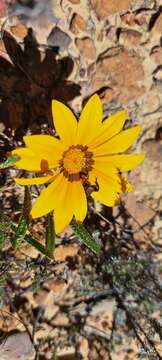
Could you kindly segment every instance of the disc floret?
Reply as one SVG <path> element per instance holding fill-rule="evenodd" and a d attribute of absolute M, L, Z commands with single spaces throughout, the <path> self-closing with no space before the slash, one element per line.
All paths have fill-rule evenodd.
<path fill-rule="evenodd" d="M 93 157 L 93 152 L 89 151 L 87 146 L 81 145 L 72 145 L 65 151 L 64 152 L 62 158 L 59 163 L 60 165 L 60 169 L 63 173 L 63 174 L 70 182 L 74 181 L 78 181 L 82 179 L 84 174 L 85 177 L 92 170 L 92 166 L 94 162 Z"/>

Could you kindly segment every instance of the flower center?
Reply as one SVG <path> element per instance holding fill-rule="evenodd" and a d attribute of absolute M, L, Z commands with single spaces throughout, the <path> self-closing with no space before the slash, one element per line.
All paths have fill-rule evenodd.
<path fill-rule="evenodd" d="M 64 159 L 64 167 L 68 172 L 69 174 L 81 172 L 80 171 L 84 168 L 86 160 L 84 152 L 82 150 L 75 148 L 77 149 L 71 149 L 65 154 Z"/>
<path fill-rule="evenodd" d="M 60 161 L 61 171 L 63 171 L 64 176 L 68 178 L 69 181 L 74 181 L 78 180 L 83 179 L 84 176 L 87 177 L 90 170 L 92 170 L 92 163 L 93 165 L 94 161 L 92 158 L 93 155 L 92 152 L 88 151 L 88 147 L 87 146 L 79 145 L 73 145 L 69 147 L 69 149 L 64 152 L 63 155 L 62 159 Z"/>

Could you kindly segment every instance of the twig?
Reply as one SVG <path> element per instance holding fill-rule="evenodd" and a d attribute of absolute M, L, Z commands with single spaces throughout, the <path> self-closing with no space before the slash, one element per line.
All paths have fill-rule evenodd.
<path fill-rule="evenodd" d="M 85 325 L 83 331 L 87 332 L 86 333 L 101 337 L 102 338 L 108 341 L 110 341 L 110 336 L 107 335 L 104 331 L 100 330 L 95 327 L 91 325 Z"/>
<path fill-rule="evenodd" d="M 157 359 L 161 360 L 161 356 L 155 346 L 153 340 L 150 339 L 148 335 L 147 335 L 142 327 L 139 322 L 137 324 L 136 320 L 133 315 L 125 304 L 121 296 L 116 288 L 114 288 L 114 292 L 117 300 L 120 307 L 120 308 L 124 310 L 130 323 L 132 327 L 135 332 L 137 338 L 141 344 L 143 348 L 147 351 L 148 351 L 144 342 L 141 337 L 138 333 L 137 329 L 137 327 L 140 331 L 145 337 L 148 343 L 151 347 L 156 355 L 157 355 Z"/>
<path fill-rule="evenodd" d="M 26 323 L 22 317 L 18 312 L 14 304 L 13 303 L 11 298 L 7 290 L 6 293 L 11 309 L 17 314 L 17 317 L 13 316 L 15 315 L 9 314 L 14 317 L 18 320 L 22 323 L 25 329 L 28 334 L 32 344 L 33 344 L 34 348 L 37 354 L 37 346 L 34 341 L 34 339 L 31 332 L 30 331 Z M 17 318 L 18 316 L 18 319 Z"/>

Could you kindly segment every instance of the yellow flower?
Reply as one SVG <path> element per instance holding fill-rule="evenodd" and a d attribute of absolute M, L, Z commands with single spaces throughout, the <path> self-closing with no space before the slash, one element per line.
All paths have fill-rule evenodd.
<path fill-rule="evenodd" d="M 15 149 L 12 153 L 17 155 L 21 158 L 16 162 L 16 167 L 41 174 L 39 177 L 23 179 L 15 179 L 17 184 L 23 185 L 42 184 L 50 184 L 41 193 L 34 205 L 31 212 L 32 217 L 35 218 L 45 215 L 54 210 L 54 218 L 56 233 L 60 232 L 72 221 L 73 215 L 78 223 L 83 221 L 87 213 L 87 197 L 90 187 L 92 198 L 110 207 L 114 206 L 118 201 L 120 192 L 128 192 L 132 190 L 131 186 L 124 177 L 122 177 L 121 172 L 130 170 L 142 162 L 144 158 L 143 154 L 131 155 L 117 155 L 126 150 L 131 146 L 138 136 L 140 131 L 140 126 L 136 126 L 127 130 L 121 131 L 126 119 L 126 115 L 125 111 L 121 111 L 102 122 L 102 104 L 100 99 L 97 95 L 93 95 L 86 104 L 82 112 L 78 123 L 71 109 L 60 102 L 55 100 L 52 101 L 52 107 L 55 129 L 60 139 L 47 135 L 33 135 L 24 137 L 24 141 L 27 147 Z"/>

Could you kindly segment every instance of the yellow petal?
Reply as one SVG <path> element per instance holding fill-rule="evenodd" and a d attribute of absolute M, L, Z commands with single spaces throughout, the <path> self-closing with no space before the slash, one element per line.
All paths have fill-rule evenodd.
<path fill-rule="evenodd" d="M 36 154 L 40 154 L 42 158 L 47 160 L 49 165 L 49 168 L 55 167 L 60 159 L 64 149 L 60 141 L 53 136 L 47 135 L 30 135 L 28 136 L 24 136 L 23 138 L 26 145 Z"/>
<path fill-rule="evenodd" d="M 72 200 L 74 193 L 73 195 L 72 188 L 72 183 L 70 183 L 65 177 L 64 179 L 65 184 L 62 188 L 59 194 L 56 205 L 55 203 L 54 214 L 54 218 L 55 230 L 56 234 L 60 233 L 68 226 L 72 219 L 74 214 L 74 203 Z"/>
<path fill-rule="evenodd" d="M 18 148 L 12 151 L 12 155 L 17 155 L 21 158 L 15 164 L 18 168 L 30 171 L 41 171 L 41 162 L 42 160 L 39 154 L 34 154 L 32 150 L 28 148 Z"/>
<path fill-rule="evenodd" d="M 54 217 L 55 229 L 56 233 L 60 233 L 61 232 L 69 225 L 74 215 L 75 215 L 76 220 L 82 223 L 87 213 L 87 201 L 85 192 L 82 184 L 78 181 L 70 182 L 66 179 L 65 178 L 66 186 L 61 190 L 59 200 L 56 205 L 54 209 Z"/>
<path fill-rule="evenodd" d="M 78 125 L 77 138 L 77 143 L 82 144 L 88 144 L 91 140 L 97 136 L 99 131 L 100 131 L 102 122 L 102 103 L 98 95 L 96 94 L 95 94 L 88 100 L 86 104 L 81 113 L 80 118 Z"/>
<path fill-rule="evenodd" d="M 118 155 L 98 157 L 95 158 L 95 162 L 94 167 L 99 170 L 104 172 L 106 169 L 106 172 L 111 170 L 108 169 L 112 167 L 113 167 L 120 170 L 121 171 L 128 171 L 139 165 L 144 159 L 144 155 L 142 154 L 138 154 L 136 155 Z"/>
<path fill-rule="evenodd" d="M 92 192 L 91 196 L 96 200 L 107 206 L 111 207 L 115 205 L 119 197 L 119 193 L 121 192 L 121 187 L 118 181 L 114 182 L 113 182 L 111 178 L 104 174 L 100 172 L 96 171 L 92 171 L 91 177 L 93 178 L 95 177 L 99 186 L 99 190 L 95 192 Z M 90 181 L 91 183 L 91 179 L 90 177 Z"/>
<path fill-rule="evenodd" d="M 77 131 L 77 121 L 73 113 L 69 108 L 59 101 L 53 100 L 52 103 L 52 109 L 54 124 L 56 130 L 58 135 L 59 135 L 65 147 L 67 147 L 75 143 L 75 139 Z"/>
<path fill-rule="evenodd" d="M 89 179 L 90 183 L 92 183 L 92 181 L 94 178 L 95 176 L 95 182 L 96 184 L 96 180 L 100 177 L 103 178 L 109 183 L 109 187 L 110 187 L 116 191 L 119 192 L 121 192 L 121 183 L 118 171 L 114 168 L 109 168 L 108 170 L 106 169 L 103 171 L 99 169 L 95 168 L 92 168 L 94 169 L 90 172 Z M 93 184 L 94 186 L 94 183 Z"/>
<path fill-rule="evenodd" d="M 26 186 L 29 185 L 40 184 L 44 184 L 51 181 L 54 177 L 52 176 L 44 176 L 46 177 L 42 177 L 28 178 L 16 178 L 14 179 L 17 184 Z"/>
<path fill-rule="evenodd" d="M 62 192 L 65 184 L 64 178 L 62 174 L 62 173 L 57 176 L 56 177 L 54 181 L 45 189 L 43 190 L 38 198 L 35 203 L 31 211 L 31 216 L 34 218 L 40 217 L 47 214 L 54 209 L 54 208 L 59 200 L 60 193 Z M 61 188 L 61 192 L 60 190 Z"/>
<path fill-rule="evenodd" d="M 120 153 L 127 150 L 134 142 L 137 138 L 141 130 L 141 128 L 140 126 L 136 126 L 127 130 L 123 131 L 117 135 L 112 138 L 102 145 L 98 147 L 93 150 L 94 156 L 94 157 L 103 156 L 107 155 L 112 154 Z"/>
<path fill-rule="evenodd" d="M 74 213 L 75 217 L 78 222 L 83 222 L 84 218 L 85 219 L 87 212 L 87 200 L 86 196 L 85 191 L 81 182 L 79 181 L 74 182 L 72 183 L 73 187 L 72 192 L 73 190 L 73 198 L 75 206 L 75 210 Z"/>
<path fill-rule="evenodd" d="M 100 132 L 96 138 L 94 139 L 88 144 L 92 149 L 104 143 L 109 139 L 120 132 L 122 129 L 126 120 L 126 111 L 121 111 L 109 117 L 103 122 Z"/>

